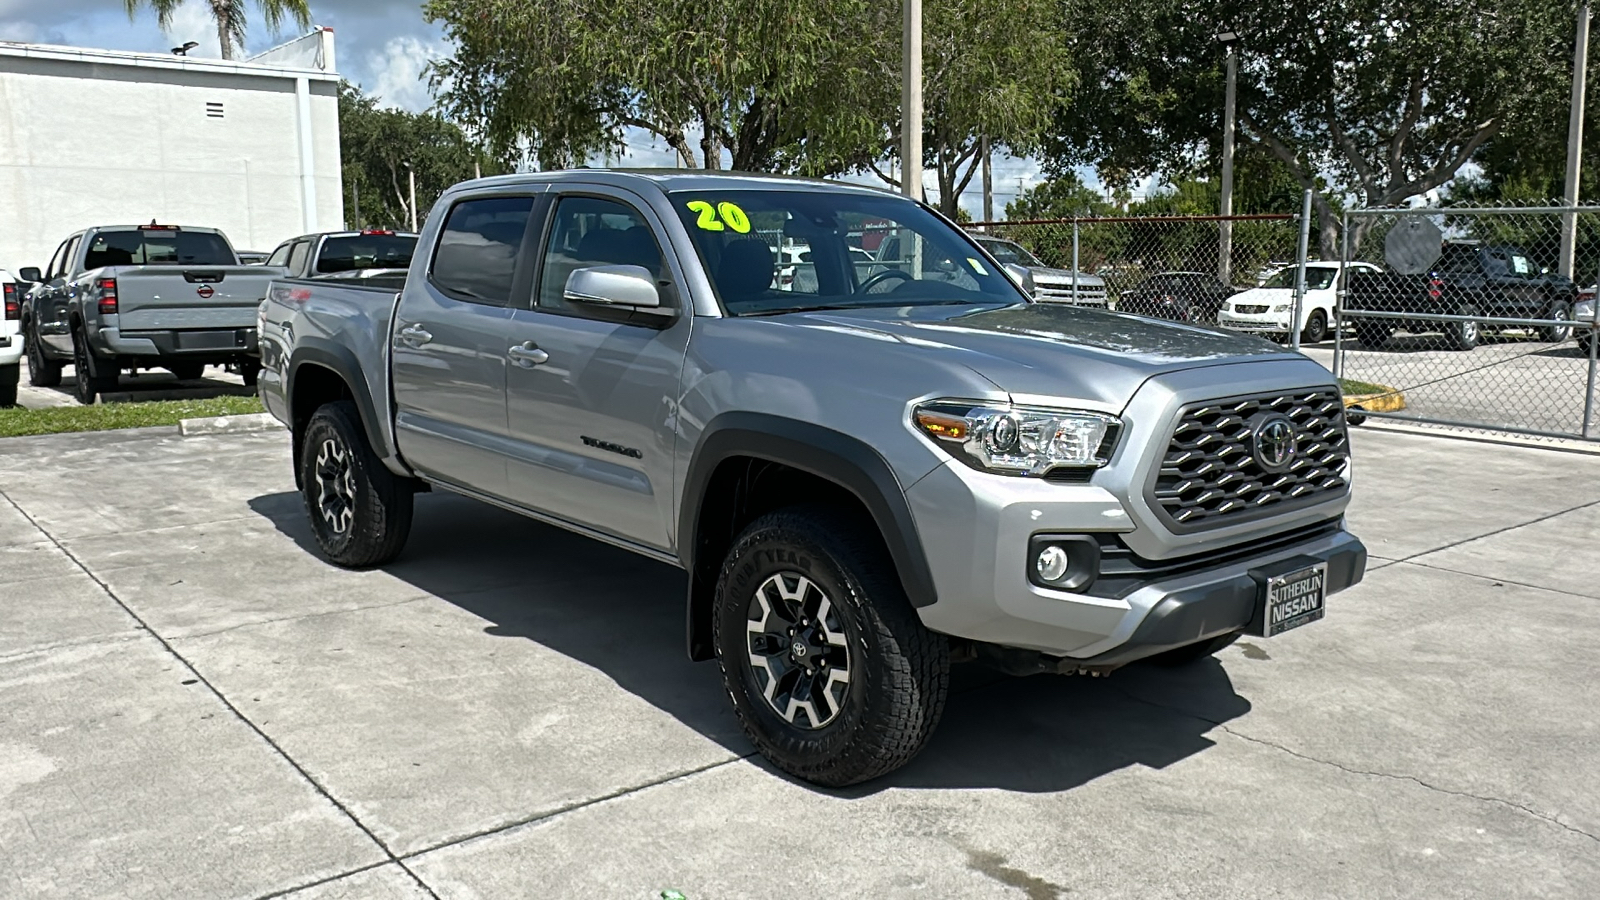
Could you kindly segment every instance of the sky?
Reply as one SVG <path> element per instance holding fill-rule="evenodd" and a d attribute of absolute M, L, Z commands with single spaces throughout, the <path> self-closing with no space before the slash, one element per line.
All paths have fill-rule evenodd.
<path fill-rule="evenodd" d="M 384 104 L 415 111 L 426 110 L 432 103 L 424 73 L 428 61 L 449 54 L 450 48 L 439 26 L 423 20 L 420 3 L 403 0 L 310 0 L 314 24 L 334 28 L 339 72 L 367 93 L 378 96 Z M 160 53 L 193 39 L 201 44 L 190 56 L 220 56 L 215 28 L 204 0 L 187 0 L 176 12 L 165 34 L 147 5 L 131 19 L 120 0 L 0 0 L 0 40 Z M 1018 192 L 1043 180 L 1038 162 L 996 154 L 993 166 L 994 204 L 997 216 Z M 616 165 L 673 165 L 674 155 L 645 132 L 629 132 L 629 152 Z M 245 55 L 260 52 L 296 36 L 300 31 L 291 24 L 276 35 L 266 28 L 252 3 Z M 976 219 L 981 212 L 980 183 L 976 177 L 962 204 Z M 870 175 L 861 180 L 881 184 Z M 931 172 L 926 183 L 932 196 Z"/>

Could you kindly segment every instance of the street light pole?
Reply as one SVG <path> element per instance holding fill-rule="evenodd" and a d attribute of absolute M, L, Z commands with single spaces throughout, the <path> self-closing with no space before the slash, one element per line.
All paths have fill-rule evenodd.
<path fill-rule="evenodd" d="M 1579 199 L 1579 187 L 1584 111 L 1586 96 L 1586 74 L 1589 28 L 1591 12 L 1589 2 L 1585 1 L 1579 7 L 1576 25 L 1576 32 L 1564 199 L 1567 206 L 1577 206 Z M 1569 213 L 1563 216 L 1558 271 L 1569 279 L 1575 276 L 1575 251 L 1577 220 L 1577 213 Z"/>
<path fill-rule="evenodd" d="M 1237 55 L 1235 47 L 1239 36 L 1231 31 L 1218 34 L 1218 39 L 1225 46 L 1226 71 L 1225 104 L 1222 143 L 1222 161 L 1220 214 L 1225 217 L 1233 215 L 1233 207 Z M 1218 277 L 1225 284 L 1231 284 L 1231 265 L 1232 221 L 1225 219 L 1219 223 L 1219 248 Z"/>
<path fill-rule="evenodd" d="M 986 135 L 981 138 L 982 172 L 982 189 L 983 193 L 982 202 L 982 209 L 983 221 L 988 222 L 993 221 L 993 200 L 991 150 L 988 137 Z"/>
<path fill-rule="evenodd" d="M 412 164 L 406 161 L 405 165 L 408 171 L 409 191 L 409 215 L 410 231 L 414 233 L 418 230 L 418 220 L 416 200 L 416 185 L 415 172 Z"/>
<path fill-rule="evenodd" d="M 902 76 L 903 80 L 902 101 L 902 171 L 901 180 L 903 193 L 915 200 L 922 200 L 922 138 L 923 122 L 922 59 L 922 11 L 921 0 L 902 0 L 904 15 L 903 53 Z"/>

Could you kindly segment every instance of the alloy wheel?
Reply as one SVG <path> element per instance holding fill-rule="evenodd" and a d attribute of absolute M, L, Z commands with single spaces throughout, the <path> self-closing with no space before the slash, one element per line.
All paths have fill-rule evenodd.
<path fill-rule="evenodd" d="M 804 730 L 817 730 L 833 722 L 842 710 L 851 679 L 851 658 L 844 627 L 830 598 L 815 581 L 797 572 L 780 572 L 767 578 L 754 592 L 747 611 L 747 641 L 749 661 L 766 704 L 788 724 Z"/>
<path fill-rule="evenodd" d="M 322 441 L 315 467 L 315 478 L 317 486 L 317 507 L 324 520 L 336 535 L 349 534 L 355 513 L 356 489 L 351 454 L 340 442 L 330 438 Z"/>

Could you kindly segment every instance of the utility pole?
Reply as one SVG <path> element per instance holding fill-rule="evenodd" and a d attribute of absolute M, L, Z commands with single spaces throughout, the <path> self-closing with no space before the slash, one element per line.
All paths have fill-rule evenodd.
<path fill-rule="evenodd" d="M 416 185 L 415 172 L 412 164 L 406 161 L 405 165 L 408 171 L 409 191 L 409 215 L 410 229 L 414 234 L 418 229 L 418 218 L 416 200 Z"/>
<path fill-rule="evenodd" d="M 1221 197 L 1220 214 L 1225 217 L 1233 215 L 1233 197 L 1237 63 L 1236 45 L 1239 39 L 1237 33 L 1225 32 L 1217 35 L 1217 39 L 1224 45 L 1226 61 L 1226 78 L 1222 152 Z M 1219 223 L 1219 248 L 1218 277 L 1225 284 L 1231 284 L 1231 264 L 1232 222 L 1225 219 Z"/>
<path fill-rule="evenodd" d="M 1576 23 L 1576 32 L 1564 200 L 1567 206 L 1576 206 L 1579 201 L 1579 179 L 1581 166 L 1584 108 L 1586 100 L 1586 75 L 1589 28 L 1591 12 L 1589 1 L 1585 0 L 1579 7 Z M 1575 278 L 1575 252 L 1577 221 L 1577 213 L 1566 213 L 1563 218 L 1558 269 L 1561 274 L 1569 278 Z"/>
<path fill-rule="evenodd" d="M 923 120 L 922 59 L 922 13 L 921 0 L 903 0 L 904 20 L 902 78 L 902 187 L 905 194 L 915 200 L 922 200 L 922 140 Z"/>
<path fill-rule="evenodd" d="M 993 208 L 992 173 L 991 152 L 987 135 L 981 137 L 982 169 L 982 183 L 983 199 L 982 214 L 984 223 L 994 221 Z"/>

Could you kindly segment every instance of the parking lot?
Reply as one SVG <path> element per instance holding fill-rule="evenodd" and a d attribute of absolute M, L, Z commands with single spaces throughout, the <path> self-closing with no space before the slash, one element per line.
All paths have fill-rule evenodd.
<path fill-rule="evenodd" d="M 167 430 L 14 439 L 0 460 L 0 897 L 653 898 L 672 888 L 692 899 L 745 897 L 1582 897 L 1600 893 L 1600 708 L 1595 701 L 1600 595 L 1592 559 L 1600 529 L 1600 457 L 1363 430 L 1356 432 L 1359 472 L 1352 524 L 1375 555 L 1365 584 L 1334 599 L 1326 621 L 1275 640 L 1245 639 L 1214 660 L 1171 671 L 1134 665 L 1108 678 L 1005 678 L 964 667 L 940 728 L 924 755 L 896 775 L 844 792 L 823 791 L 780 776 L 751 752 L 729 711 L 714 664 L 690 664 L 682 651 L 682 576 L 676 571 L 467 500 L 424 495 L 407 553 L 386 571 L 342 572 L 316 557 L 291 479 L 284 433 L 182 438 Z"/>

